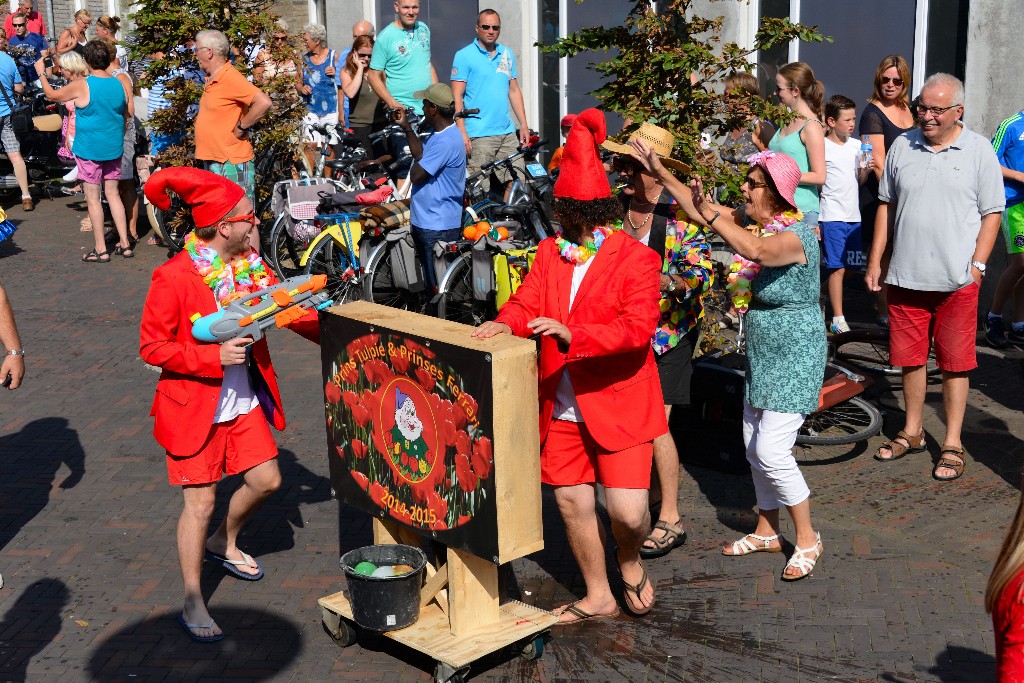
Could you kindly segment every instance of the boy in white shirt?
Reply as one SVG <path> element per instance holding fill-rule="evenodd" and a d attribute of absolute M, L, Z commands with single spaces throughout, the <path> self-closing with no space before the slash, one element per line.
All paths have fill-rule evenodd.
<path fill-rule="evenodd" d="M 851 330 L 845 320 L 842 307 L 843 285 L 846 267 L 859 267 L 865 264 L 861 240 L 861 229 L 858 186 L 867 179 L 870 168 L 859 168 L 858 161 L 861 141 L 851 136 L 856 122 L 856 104 L 841 94 L 830 98 L 825 106 L 825 113 L 827 133 L 825 140 L 826 180 L 820 195 L 820 226 L 825 265 L 828 270 L 827 287 L 833 315 L 830 331 L 834 334 Z"/>

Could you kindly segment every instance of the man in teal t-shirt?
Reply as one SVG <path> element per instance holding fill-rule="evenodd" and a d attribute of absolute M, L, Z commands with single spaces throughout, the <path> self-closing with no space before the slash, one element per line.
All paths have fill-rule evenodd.
<path fill-rule="evenodd" d="M 412 107 L 417 114 L 422 114 L 422 102 L 413 97 L 413 93 L 425 89 L 439 80 L 430 60 L 430 31 L 424 23 L 417 20 L 419 12 L 419 0 L 395 0 L 394 5 L 397 19 L 381 31 L 375 43 L 367 76 L 371 88 L 389 108 Z"/>

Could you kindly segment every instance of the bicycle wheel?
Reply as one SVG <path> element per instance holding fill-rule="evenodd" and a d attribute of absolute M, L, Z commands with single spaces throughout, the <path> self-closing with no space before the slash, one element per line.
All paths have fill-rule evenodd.
<path fill-rule="evenodd" d="M 336 305 L 364 298 L 363 297 L 362 275 L 357 269 L 353 269 L 345 249 L 332 240 L 326 239 L 316 246 L 308 258 L 304 273 L 309 274 L 327 274 L 327 290 Z"/>
<path fill-rule="evenodd" d="M 442 279 L 439 290 L 438 313 L 439 318 L 473 326 L 477 326 L 494 318 L 487 303 L 473 298 L 471 254 L 465 253 L 452 263 Z"/>
<path fill-rule="evenodd" d="M 172 195 L 170 208 L 165 212 L 152 204 L 147 204 L 147 213 L 151 221 L 152 226 L 159 234 L 162 240 L 167 246 L 169 250 L 176 253 L 184 248 L 184 242 L 187 236 L 195 227 L 188 207 L 176 195 Z"/>
<path fill-rule="evenodd" d="M 840 445 L 860 442 L 878 434 L 882 428 L 882 414 L 877 408 L 862 398 L 856 396 L 829 408 L 809 415 L 801 427 L 795 443 L 809 445 Z"/>
<path fill-rule="evenodd" d="M 832 336 L 830 342 L 834 349 L 834 359 L 838 362 L 853 366 L 870 373 L 894 376 L 902 374 L 901 368 L 890 363 L 889 346 L 889 331 L 881 329 L 871 329 L 869 330 L 854 330 Z M 940 373 L 932 349 L 927 360 L 927 375 L 935 375 Z"/>
<path fill-rule="evenodd" d="M 304 269 L 299 264 L 301 256 L 308 246 L 308 242 L 302 243 L 296 242 L 291 236 L 287 229 L 287 222 L 283 213 L 275 221 L 271 230 L 267 246 L 264 251 L 264 260 L 270 263 L 281 280 L 303 273 Z"/>
<path fill-rule="evenodd" d="M 416 295 L 401 287 L 395 283 L 390 254 L 392 247 L 390 243 L 384 242 L 376 250 L 368 262 L 364 278 L 365 285 L 363 290 L 365 300 L 387 306 L 408 310 L 416 310 Z"/>

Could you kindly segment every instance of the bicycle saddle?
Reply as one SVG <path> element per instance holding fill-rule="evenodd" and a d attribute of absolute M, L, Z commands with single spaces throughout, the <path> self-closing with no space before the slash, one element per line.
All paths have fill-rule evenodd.
<path fill-rule="evenodd" d="M 531 209 L 531 207 L 527 205 L 509 205 L 501 205 L 491 208 L 490 211 L 495 214 L 510 215 L 518 216 Z"/>
<path fill-rule="evenodd" d="M 384 165 L 392 160 L 392 155 L 383 155 L 375 159 L 371 159 L 360 162 L 355 166 L 356 170 L 363 170 L 373 166 Z"/>

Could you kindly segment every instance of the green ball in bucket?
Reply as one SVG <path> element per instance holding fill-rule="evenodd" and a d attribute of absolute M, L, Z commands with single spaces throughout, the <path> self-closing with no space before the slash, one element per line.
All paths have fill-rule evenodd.
<path fill-rule="evenodd" d="M 418 548 L 400 544 L 383 544 L 358 548 L 345 553 L 341 558 L 341 563 L 346 575 L 353 619 L 362 628 L 375 631 L 391 631 L 404 628 L 416 622 L 420 611 L 420 592 L 426 560 L 424 553 Z M 361 563 L 371 563 L 377 568 L 386 567 L 391 570 L 395 565 L 408 565 L 413 570 L 406 574 L 383 577 L 366 576 L 357 570 Z"/>
<path fill-rule="evenodd" d="M 372 575 L 375 570 L 377 570 L 377 566 L 371 562 L 364 561 L 357 564 L 353 569 L 357 573 L 361 575 L 368 576 Z"/>

